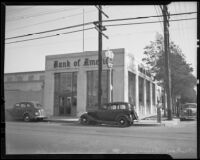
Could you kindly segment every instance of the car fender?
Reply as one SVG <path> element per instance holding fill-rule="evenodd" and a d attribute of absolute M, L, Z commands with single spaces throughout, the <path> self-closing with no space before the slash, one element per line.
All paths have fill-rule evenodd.
<path fill-rule="evenodd" d="M 126 117 L 128 119 L 126 120 L 132 121 L 129 115 L 125 114 L 118 114 L 115 119 L 116 122 L 120 117 Z"/>
<path fill-rule="evenodd" d="M 26 115 L 30 115 L 28 116 L 32 119 L 35 117 L 33 115 L 26 111 L 26 112 L 23 113 L 23 117 Z"/>
<path fill-rule="evenodd" d="M 83 113 L 85 114 L 82 114 L 80 118 L 84 117 L 84 116 L 88 118 L 89 121 L 99 121 L 97 119 L 87 113 Z"/>

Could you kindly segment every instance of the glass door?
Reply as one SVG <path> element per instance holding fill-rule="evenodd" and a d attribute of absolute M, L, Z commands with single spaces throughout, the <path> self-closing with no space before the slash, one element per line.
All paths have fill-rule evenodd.
<path fill-rule="evenodd" d="M 55 82 L 54 101 L 54 115 L 62 116 L 63 115 L 76 115 L 76 106 L 77 98 L 76 100 L 77 94 L 77 73 L 75 72 L 65 72 L 63 73 L 56 73 L 55 76 Z"/>

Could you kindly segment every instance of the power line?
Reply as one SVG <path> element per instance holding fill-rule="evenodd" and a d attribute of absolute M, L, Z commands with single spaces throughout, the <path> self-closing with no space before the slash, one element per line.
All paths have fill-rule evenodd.
<path fill-rule="evenodd" d="M 49 30 L 40 32 L 33 33 L 19 36 L 12 37 L 6 38 L 6 40 L 11 39 L 20 38 L 34 35 L 46 33 L 57 31 L 62 30 L 73 28 L 77 27 L 81 27 L 83 24 L 79 24 L 77 25 L 76 25 L 65 27 L 62 28 Z M 84 25 L 89 25 L 94 23 L 92 22 L 87 22 L 89 23 L 85 23 Z"/>
<path fill-rule="evenodd" d="M 55 29 L 45 31 L 33 33 L 28 34 L 19 36 L 12 37 L 6 38 L 6 40 L 11 39 L 24 37 L 33 35 L 46 33 L 51 32 L 62 30 L 63 30 L 76 27 L 81 27 L 83 24 L 79 24 L 77 25 L 66 27 Z M 163 15 L 156 15 L 158 16 L 154 16 L 138 17 L 130 18 L 118 19 L 104 20 L 101 22 L 105 22 L 120 21 L 127 20 L 140 19 L 147 18 L 156 17 L 160 17 Z M 198 13 L 196 12 L 187 12 L 189 13 L 185 13 L 171 14 L 174 15 L 178 15 L 191 14 Z M 94 23 L 92 22 L 87 22 L 89 23 L 85 23 L 84 25 L 89 25 Z"/>
<path fill-rule="evenodd" d="M 60 33 L 52 35 L 40 37 L 29 39 L 24 40 L 16 41 L 5 43 L 6 44 L 16 43 L 21 42 L 33 40 L 46 38 L 58 36 L 64 34 L 68 34 L 82 31 L 84 30 L 82 29 L 74 31 L 64 33 Z M 133 23 L 117 24 L 106 25 L 104 26 L 111 27 L 115 26 L 128 25 L 133 25 L 142 24 L 155 23 L 159 23 L 164 21 L 151 21 L 153 22 L 149 22 Z M 170 20 L 171 21 L 177 21 L 190 20 L 197 19 L 195 18 L 187 18 L 189 19 L 184 19 Z M 96 28 L 94 27 L 90 27 L 92 28 L 83 29 L 85 30 L 88 30 Z"/>
<path fill-rule="evenodd" d="M 140 24 L 144 24 L 153 23 L 164 22 L 162 21 L 154 21 L 150 22 L 144 22 L 132 23 L 128 23 L 118 24 L 104 25 L 108 27 L 111 26 L 115 26 L 128 25 Z M 196 18 L 188 18 L 186 19 L 179 19 L 173 20 L 169 20 L 170 22 L 175 21 L 189 20 L 198 19 Z"/>
<path fill-rule="evenodd" d="M 40 37 L 30 39 L 22 40 L 11 42 L 6 43 L 4 44 L 8 44 L 22 42 L 33 40 L 47 38 L 58 36 L 60 35 L 73 33 L 83 31 L 83 29 L 79 29 L 81 30 L 72 31 L 70 32 L 60 33 L 52 35 Z M 90 28 L 84 29 L 84 32 L 86 30 L 90 30 L 95 28 L 96 27 L 92 27 Z"/>
<path fill-rule="evenodd" d="M 24 26 L 16 28 L 15 28 L 7 31 L 13 31 L 18 30 L 24 28 L 33 27 L 33 25 L 39 25 L 51 22 L 53 22 L 61 20 L 72 17 L 78 16 L 84 14 L 82 12 L 80 13 L 74 14 L 67 16 L 57 18 L 49 20 L 36 23 Z M 95 10 L 91 10 L 86 12 L 84 13 L 89 13 L 97 11 Z"/>
<path fill-rule="evenodd" d="M 63 9 L 59 11 L 55 11 L 51 12 L 53 11 L 49 12 L 44 12 L 42 13 L 29 16 L 25 17 L 27 16 L 24 16 L 17 18 L 9 20 L 8 21 L 8 22 L 22 20 L 31 18 L 36 17 L 42 16 L 48 14 L 48 15 L 51 14 L 55 14 L 56 13 L 69 11 L 74 10 L 80 9 L 78 6 L 77 8 Z"/>
<path fill-rule="evenodd" d="M 154 16 L 146 16 L 140 17 L 130 18 L 116 19 L 104 20 L 101 22 L 107 22 L 118 21 L 129 20 L 138 19 L 153 18 L 157 17 L 161 17 L 164 15 L 156 15 Z M 194 14 L 198 12 L 188 12 L 186 13 L 180 13 L 174 14 L 170 14 L 170 16 L 184 15 L 187 14 Z"/>

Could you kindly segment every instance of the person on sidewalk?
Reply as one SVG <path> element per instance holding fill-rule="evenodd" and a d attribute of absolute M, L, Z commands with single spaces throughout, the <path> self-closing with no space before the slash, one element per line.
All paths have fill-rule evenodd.
<path fill-rule="evenodd" d="M 161 123 L 161 114 L 162 104 L 159 99 L 157 102 L 157 122 L 160 123 Z"/>

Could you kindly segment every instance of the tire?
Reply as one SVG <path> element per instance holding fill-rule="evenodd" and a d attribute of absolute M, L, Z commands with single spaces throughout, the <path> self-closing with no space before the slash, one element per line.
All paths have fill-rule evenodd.
<path fill-rule="evenodd" d="M 25 114 L 23 120 L 26 122 L 30 122 L 30 120 L 31 120 L 29 115 L 27 114 Z"/>
<path fill-rule="evenodd" d="M 89 121 L 87 117 L 86 116 L 82 116 L 80 119 L 81 124 L 86 125 L 90 122 Z"/>
<path fill-rule="evenodd" d="M 119 117 L 117 121 L 119 126 L 122 127 L 126 127 L 130 126 L 130 124 L 126 117 Z"/>

